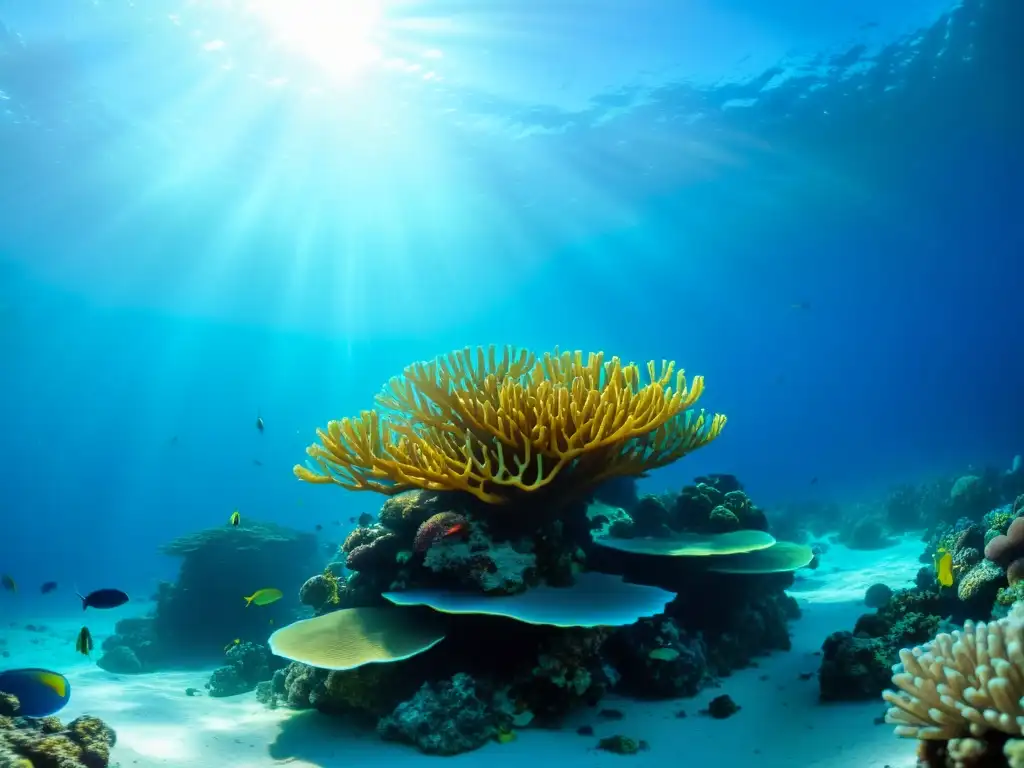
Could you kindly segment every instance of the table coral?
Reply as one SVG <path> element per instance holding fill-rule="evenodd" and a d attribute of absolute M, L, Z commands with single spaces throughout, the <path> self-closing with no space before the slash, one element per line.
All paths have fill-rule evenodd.
<path fill-rule="evenodd" d="M 468 349 L 407 367 L 402 376 L 392 379 L 378 400 L 379 409 L 364 411 L 357 417 L 330 422 L 318 435 L 320 442 L 309 447 L 311 466 L 295 466 L 296 477 L 311 483 L 333 483 L 352 490 L 370 490 L 391 495 L 414 489 L 464 491 L 489 504 L 507 503 L 517 492 L 534 492 L 559 480 L 572 488 L 591 488 L 614 476 L 638 476 L 674 461 L 717 437 L 726 421 L 724 416 L 691 411 L 703 390 L 703 378 L 695 376 L 688 388 L 685 374 L 669 362 L 647 364 L 648 383 L 644 384 L 640 367 L 595 352 L 584 359 L 583 352 L 535 354 L 506 346 L 500 359 L 494 349 Z"/>

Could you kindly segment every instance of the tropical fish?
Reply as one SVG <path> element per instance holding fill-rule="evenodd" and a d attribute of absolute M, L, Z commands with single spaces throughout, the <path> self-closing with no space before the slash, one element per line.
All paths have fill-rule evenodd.
<path fill-rule="evenodd" d="M 83 611 L 89 608 L 104 609 L 109 609 L 118 607 L 128 602 L 129 598 L 125 592 L 115 589 L 100 589 L 92 592 L 85 596 L 78 594 L 83 604 Z"/>
<path fill-rule="evenodd" d="M 71 694 L 71 683 L 61 674 L 41 668 L 22 668 L 0 672 L 0 691 L 14 696 L 18 699 L 20 706 L 17 714 L 23 717 L 42 718 L 58 713 L 68 702 Z"/>
<path fill-rule="evenodd" d="M 653 649 L 648 653 L 648 657 L 653 660 L 669 662 L 678 659 L 680 655 L 679 651 L 673 648 L 667 647 L 659 647 L 654 649 Z"/>
<path fill-rule="evenodd" d="M 256 591 L 250 596 L 244 597 L 247 607 L 254 603 L 258 606 L 268 605 L 282 598 L 283 594 L 280 590 L 273 588 L 265 588 Z"/>
<path fill-rule="evenodd" d="M 240 644 L 240 639 L 236 637 L 232 642 L 225 646 L 224 651 L 226 652 L 235 646 Z"/>
<path fill-rule="evenodd" d="M 259 413 L 256 422 L 256 427 L 261 434 L 264 432 L 264 421 Z"/>
<path fill-rule="evenodd" d="M 315 526 L 315 530 L 318 532 L 322 531 L 323 529 L 323 525 L 321 524 L 316 524 Z"/>
<path fill-rule="evenodd" d="M 238 510 L 234 510 L 229 519 L 230 526 L 236 527 L 240 525 L 240 514 Z"/>
<path fill-rule="evenodd" d="M 933 559 L 937 582 L 944 587 L 949 587 L 953 585 L 954 580 L 952 568 L 952 555 L 944 548 L 940 547 L 936 552 Z"/>
<path fill-rule="evenodd" d="M 372 524 L 374 520 L 374 516 L 369 513 L 362 513 L 358 518 L 358 523 L 359 527 L 368 527 Z"/>
<path fill-rule="evenodd" d="M 3 589 L 16 593 L 18 590 L 15 580 L 8 574 L 3 574 L 0 578 L 0 585 L 2 585 Z"/>
<path fill-rule="evenodd" d="M 76 652 L 88 656 L 93 649 L 94 646 L 91 634 L 87 627 L 83 626 L 76 640 Z"/>
<path fill-rule="evenodd" d="M 504 728 L 500 728 L 494 737 L 497 742 L 501 744 L 509 743 L 516 740 L 517 736 L 514 730 Z"/>
<path fill-rule="evenodd" d="M 57 589 L 58 583 L 54 581 L 47 581 L 41 585 L 40 590 L 42 594 L 47 594 Z"/>
<path fill-rule="evenodd" d="M 442 512 L 432 516 L 421 524 L 414 537 L 413 548 L 416 552 L 423 552 L 447 537 L 464 532 L 468 529 L 468 522 L 464 516 L 451 512 Z"/>

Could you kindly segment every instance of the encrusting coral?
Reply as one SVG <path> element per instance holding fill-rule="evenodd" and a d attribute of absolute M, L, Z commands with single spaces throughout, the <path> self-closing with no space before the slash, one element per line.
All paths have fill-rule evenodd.
<path fill-rule="evenodd" d="M 0 766 L 15 768 L 105 768 L 110 764 L 110 751 L 116 742 L 116 734 L 108 725 L 98 718 L 88 715 L 80 716 L 65 725 L 55 716 L 36 719 L 17 718 L 18 701 L 13 697 L 5 695 L 0 704 Z"/>
<path fill-rule="evenodd" d="M 330 422 L 307 452 L 317 468 L 295 466 L 295 476 L 310 483 L 333 483 L 352 490 L 369 490 L 391 495 L 414 489 L 466 492 L 491 505 L 507 502 L 516 491 L 535 492 L 559 478 L 577 487 L 591 487 L 610 477 L 638 475 L 670 463 L 717 437 L 727 419 L 689 411 L 703 392 L 703 378 L 695 376 L 689 389 L 683 371 L 676 373 L 674 363 L 663 361 L 659 372 L 653 360 L 647 364 L 649 383 L 643 385 L 640 367 L 593 352 L 585 361 L 582 352 L 548 353 L 541 357 L 507 346 L 500 357 L 494 348 L 466 349 L 408 367 L 377 397 L 379 409 L 363 411 L 359 417 Z"/>
<path fill-rule="evenodd" d="M 986 623 L 966 622 L 963 630 L 940 634 L 924 646 L 900 651 L 901 665 L 894 667 L 893 684 L 900 690 L 883 692 L 883 697 L 891 706 L 886 716 L 888 722 L 896 725 L 896 735 L 922 740 L 921 754 L 929 765 L 971 765 L 994 748 L 1002 751 L 1007 762 L 987 762 L 978 764 L 1024 766 L 1024 759 L 1018 756 L 1024 749 L 1024 708 L 1020 705 L 1024 692 L 1024 603 L 1017 603 L 1006 618 Z"/>

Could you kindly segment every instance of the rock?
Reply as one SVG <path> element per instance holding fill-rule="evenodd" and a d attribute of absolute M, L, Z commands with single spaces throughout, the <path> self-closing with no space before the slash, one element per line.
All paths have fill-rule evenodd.
<path fill-rule="evenodd" d="M 715 719 L 725 719 L 737 713 L 742 708 L 734 702 L 729 695 L 725 694 L 713 698 L 710 702 L 707 709 L 701 712 Z"/>
<path fill-rule="evenodd" d="M 890 683 L 892 674 L 887 639 L 855 637 L 851 632 L 835 632 L 826 639 L 822 648 L 823 657 L 819 673 L 820 698 L 824 701 L 851 701 L 877 698 Z"/>
<path fill-rule="evenodd" d="M 453 755 L 477 749 L 485 744 L 499 732 L 494 711 L 479 693 L 474 679 L 468 674 L 458 673 L 449 680 L 434 684 L 425 683 L 413 698 L 398 705 L 392 713 L 379 721 L 377 731 L 383 739 L 409 743 L 424 753 L 438 755 Z"/>
<path fill-rule="evenodd" d="M 135 652 L 126 646 L 116 646 L 105 652 L 97 662 L 98 666 L 106 671 L 116 674 L 139 674 L 143 672 L 143 667 Z"/>
<path fill-rule="evenodd" d="M 887 604 L 893 595 L 892 589 L 886 585 L 881 583 L 877 583 L 868 588 L 865 595 L 865 603 L 868 607 L 875 608 L 879 608 Z"/>

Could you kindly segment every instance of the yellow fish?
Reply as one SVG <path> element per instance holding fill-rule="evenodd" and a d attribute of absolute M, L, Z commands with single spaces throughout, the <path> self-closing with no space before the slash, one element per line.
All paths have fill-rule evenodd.
<path fill-rule="evenodd" d="M 952 568 L 952 555 L 944 548 L 940 547 L 936 552 L 933 559 L 937 582 L 943 587 L 949 587 L 953 585 L 954 580 Z"/>
<path fill-rule="evenodd" d="M 255 591 L 252 596 L 244 597 L 247 607 L 254 603 L 258 606 L 268 605 L 282 598 L 283 594 L 280 590 L 272 588 L 265 588 Z"/>
<path fill-rule="evenodd" d="M 229 519 L 230 525 L 234 527 L 239 526 L 240 522 L 240 514 L 238 510 L 235 510 L 231 515 Z"/>
<path fill-rule="evenodd" d="M 224 648 L 225 653 L 226 652 L 236 645 L 240 644 L 240 639 L 236 638 Z"/>
<path fill-rule="evenodd" d="M 91 634 L 87 627 L 83 626 L 76 640 L 76 652 L 88 656 L 93 649 L 94 646 Z"/>

